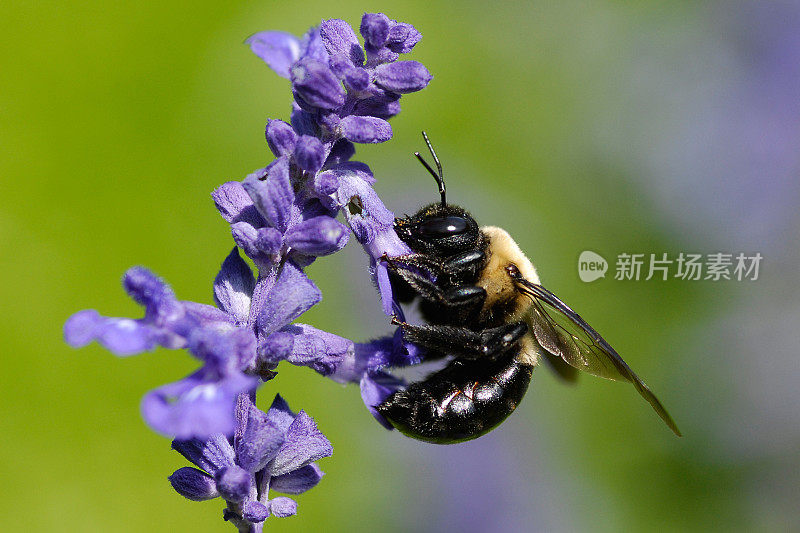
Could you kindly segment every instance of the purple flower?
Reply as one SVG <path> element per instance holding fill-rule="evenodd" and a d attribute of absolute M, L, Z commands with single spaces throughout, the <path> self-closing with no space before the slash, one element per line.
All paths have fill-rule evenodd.
<path fill-rule="evenodd" d="M 422 36 L 411 25 L 394 21 L 382 14 L 364 14 L 360 28 L 365 44 L 361 46 L 355 33 L 346 22 L 336 19 L 324 20 L 320 26 L 309 31 L 302 41 L 277 32 L 262 32 L 251 37 L 248 42 L 255 53 L 260 57 L 279 75 L 290 78 L 298 109 L 297 120 L 291 120 L 297 134 L 309 134 L 317 128 L 328 152 L 334 142 L 343 137 L 357 143 L 374 143 L 383 142 L 391 138 L 391 129 L 385 119 L 398 114 L 400 94 L 417 91 L 426 86 L 433 77 L 421 63 L 414 61 L 395 62 L 401 53 L 409 53 Z M 365 121 L 357 121 L 359 117 L 370 118 Z"/>
<path fill-rule="evenodd" d="M 258 383 L 258 379 L 241 373 L 219 376 L 204 367 L 195 373 L 177 382 L 160 387 L 147 393 L 142 400 L 141 408 L 143 417 L 154 430 L 162 434 L 182 439 L 197 437 L 202 438 L 216 433 L 231 434 L 235 428 L 234 421 L 234 407 L 239 394 L 249 391 L 254 391 Z"/>
<path fill-rule="evenodd" d="M 290 78 L 289 69 L 292 64 L 297 61 L 300 54 L 300 44 L 296 38 L 292 35 L 287 33 L 274 31 L 267 31 L 255 34 L 246 40 L 246 43 L 250 45 L 253 52 L 265 61 L 269 65 L 271 69 L 284 78 Z"/>
<path fill-rule="evenodd" d="M 233 411 L 236 397 L 243 392 L 255 390 L 259 379 L 244 374 L 243 369 L 255 360 L 256 335 L 237 324 L 236 312 L 240 312 L 242 305 L 237 291 L 246 291 L 247 287 L 231 276 L 218 275 L 219 294 L 226 303 L 222 310 L 202 304 L 178 301 L 168 285 L 144 268 L 135 266 L 126 273 L 123 284 L 128 293 L 146 309 L 143 319 L 105 318 L 93 310 L 81 311 L 69 318 L 64 327 L 65 341 L 75 347 L 83 346 L 94 340 L 118 355 L 126 356 L 150 350 L 159 345 L 173 349 L 185 348 L 204 364 L 199 370 L 179 381 L 158 388 L 146 394 L 142 402 L 142 416 L 154 430 L 167 435 L 185 438 L 195 436 L 204 437 L 216 432 L 228 433 L 233 430 Z"/>
<path fill-rule="evenodd" d="M 302 269 L 314 257 L 337 251 L 340 246 L 331 217 L 340 211 L 369 258 L 369 271 L 380 294 L 386 316 L 403 315 L 392 290 L 383 256 L 403 255 L 410 251 L 394 232 L 394 215 L 384 206 L 372 187 L 375 181 L 368 165 L 350 160 L 354 153 L 353 143 L 380 143 L 392 138 L 392 130 L 386 119 L 398 114 L 401 94 L 425 88 L 432 77 L 422 64 L 414 61 L 395 62 L 401 53 L 409 53 L 422 36 L 410 25 L 396 22 L 381 14 L 365 14 L 360 26 L 364 47 L 348 23 L 335 19 L 327 20 L 289 47 L 286 34 L 258 34 L 249 41 L 255 52 L 276 72 L 291 79 L 295 105 L 290 125 L 280 121 L 268 121 L 267 141 L 277 160 L 246 178 L 242 184 L 228 183 L 213 194 L 220 212 L 231 224 L 235 240 L 259 267 L 264 269 L 288 256 Z M 281 360 L 307 365 L 339 381 L 360 383 L 368 408 L 372 409 L 383 392 L 402 383 L 386 375 L 384 368 L 419 363 L 418 349 L 402 341 L 400 330 L 388 338 L 359 345 L 317 330 L 310 338 L 303 334 L 310 326 L 297 325 L 278 329 L 269 334 L 256 328 L 259 336 L 259 360 L 262 366 L 272 368 Z M 287 50 L 298 50 L 293 63 L 286 67 Z M 322 213 L 316 218 L 303 213 L 308 209 Z M 253 221 L 252 210 L 258 211 L 260 220 Z M 248 196 L 238 191 L 242 185 Z"/>
<path fill-rule="evenodd" d="M 300 494 L 316 486 L 324 474 L 314 462 L 332 454 L 332 445 L 318 429 L 313 419 L 301 410 L 296 416 L 278 394 L 266 414 L 255 407 L 249 395 L 241 394 L 236 409 L 236 428 L 233 438 L 218 434 L 205 439 L 175 440 L 172 447 L 199 468 L 184 467 L 177 470 L 168 478 L 178 493 L 191 500 L 199 501 L 222 497 L 227 503 L 226 517 L 241 529 L 249 526 L 248 531 L 261 532 L 261 523 L 269 516 L 284 517 L 296 514 L 297 504 L 288 497 L 269 498 L 269 490 L 287 494 Z"/>
<path fill-rule="evenodd" d="M 317 258 L 334 253 L 346 246 L 351 230 L 369 257 L 369 271 L 380 295 L 386 316 L 401 315 L 382 258 L 410 252 L 394 231 L 394 217 L 374 191 L 375 178 L 367 165 L 353 160 L 356 143 L 382 143 L 393 137 L 388 119 L 400 112 L 400 95 L 425 88 L 432 78 L 426 68 L 416 61 L 396 61 L 400 55 L 410 52 L 421 36 L 411 25 L 393 21 L 382 14 L 365 14 L 360 25 L 364 46 L 347 22 L 327 19 L 300 39 L 281 32 L 260 32 L 246 40 L 253 51 L 281 76 L 290 80 L 294 101 L 289 122 L 269 119 L 265 129 L 266 142 L 275 159 L 243 180 L 224 183 L 211 194 L 218 211 L 229 224 L 235 246 L 223 263 L 213 283 L 214 306 L 178 300 L 169 286 L 143 267 L 130 268 L 123 281 L 126 292 L 146 309 L 141 319 L 103 317 L 95 310 L 84 310 L 70 317 L 64 328 L 65 340 L 76 348 L 95 341 L 122 357 L 161 347 L 187 350 L 202 364 L 191 375 L 148 392 L 142 400 L 142 416 L 154 430 L 174 437 L 173 447 L 198 467 L 179 468 L 169 480 L 181 495 L 197 501 L 220 497 L 228 503 L 224 516 L 242 531 L 258 532 L 269 515 L 281 517 L 295 515 L 298 505 L 288 497 L 269 498 L 269 489 L 286 494 L 299 494 L 316 485 L 323 475 L 314 461 L 332 454 L 331 445 L 304 411 L 295 415 L 278 395 L 266 414 L 253 405 L 259 380 L 271 380 L 280 361 L 308 367 L 339 382 L 359 382 L 363 401 L 381 424 L 391 427 L 373 407 L 404 384 L 386 369 L 420 362 L 418 348 L 405 342 L 400 328 L 388 337 L 360 344 L 295 320 L 321 300 L 321 293 L 303 270 Z M 239 248 L 255 264 L 256 274 L 239 254 Z M 341 211 L 347 226 L 335 219 Z"/>
<path fill-rule="evenodd" d="M 325 375 L 334 372 L 344 357 L 354 349 L 352 343 L 340 337 L 300 324 L 292 325 L 293 320 L 322 299 L 319 290 L 291 260 L 274 267 L 257 281 L 235 247 L 223 263 L 214 283 L 214 295 L 218 308 L 192 302 L 178 302 L 169 286 L 145 269 L 136 266 L 125 275 L 124 285 L 133 298 L 146 307 L 145 317 L 141 319 L 107 318 L 92 310 L 77 312 L 65 325 L 65 340 L 76 348 L 95 340 L 122 356 L 152 349 L 157 345 L 175 349 L 185 348 L 204 364 L 200 369 L 181 380 L 158 388 L 146 394 L 142 402 L 142 415 L 149 425 L 158 432 L 179 438 L 204 437 L 214 433 L 230 433 L 234 428 L 234 402 L 240 393 L 255 390 L 259 377 L 267 381 L 275 375 L 272 371 L 280 360 L 310 367 Z M 327 221 L 311 223 L 303 244 L 305 252 L 318 251 L 326 239 L 320 233 L 336 232 L 338 228 Z M 255 295 L 259 305 L 252 306 Z"/>
<path fill-rule="evenodd" d="M 215 298 L 218 304 L 237 324 L 249 327 L 253 334 L 254 343 L 247 359 L 241 358 L 242 371 L 269 379 L 278 363 L 284 360 L 296 365 L 307 366 L 324 375 L 334 372 L 344 357 L 353 349 L 351 341 L 306 325 L 292 322 L 322 299 L 316 286 L 292 260 L 273 266 L 256 280 L 248 266 L 234 249 L 223 264 L 222 270 L 215 281 Z M 287 232 L 287 241 L 309 252 L 318 252 L 327 239 L 319 233 L 339 232 L 341 224 L 326 217 L 318 217 L 324 220 L 311 219 L 292 228 L 305 228 L 305 231 Z"/>

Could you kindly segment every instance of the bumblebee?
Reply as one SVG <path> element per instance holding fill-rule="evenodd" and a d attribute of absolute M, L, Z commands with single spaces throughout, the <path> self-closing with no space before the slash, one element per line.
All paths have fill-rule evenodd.
<path fill-rule="evenodd" d="M 473 217 L 463 208 L 447 203 L 442 165 L 424 131 L 423 136 L 437 168 L 436 172 L 417 151 L 416 156 L 438 184 L 441 201 L 422 208 L 415 215 L 395 219 L 395 231 L 413 252 L 407 255 L 385 258 L 395 292 L 403 303 L 419 297 L 421 313 L 427 324 L 415 325 L 394 318 L 393 322 L 402 328 L 405 339 L 426 348 L 429 359 L 450 357 L 446 366 L 426 378 L 392 394 L 375 408 L 395 427 L 409 437 L 437 444 L 458 443 L 476 438 L 494 429 L 514 411 L 526 392 L 534 369 L 544 359 L 563 379 L 574 380 L 580 370 L 606 379 L 629 381 L 675 434 L 681 436 L 677 426 L 659 400 L 610 345 L 578 314 L 542 285 L 532 263 L 505 230 L 492 226 L 479 227 Z"/>

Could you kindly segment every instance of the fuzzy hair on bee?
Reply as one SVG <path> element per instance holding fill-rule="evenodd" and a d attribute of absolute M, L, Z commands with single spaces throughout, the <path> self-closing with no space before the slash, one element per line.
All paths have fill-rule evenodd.
<path fill-rule="evenodd" d="M 609 344 L 571 308 L 542 286 L 535 267 L 507 232 L 496 226 L 480 227 L 464 208 L 447 203 L 442 166 L 425 132 L 423 136 L 437 167 L 436 172 L 418 152 L 414 154 L 437 182 L 442 201 L 423 207 L 413 215 L 395 219 L 395 231 L 413 252 L 403 256 L 385 257 L 393 286 L 402 303 L 420 298 L 419 308 L 426 324 L 416 325 L 393 319 L 402 328 L 405 339 L 427 348 L 427 360 L 444 359 L 448 361 L 444 368 L 394 393 L 375 407 L 393 426 L 409 437 L 437 444 L 458 443 L 476 438 L 494 429 L 516 409 L 527 390 L 533 371 L 543 360 L 565 380 L 574 380 L 580 371 L 608 379 L 630 382 L 676 435 L 681 436 L 677 426 L 658 399 Z"/>

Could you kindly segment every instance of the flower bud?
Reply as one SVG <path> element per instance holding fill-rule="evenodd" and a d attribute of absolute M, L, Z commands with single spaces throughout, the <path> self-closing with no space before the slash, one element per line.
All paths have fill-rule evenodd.
<path fill-rule="evenodd" d="M 384 46 L 389 36 L 389 32 L 391 23 L 390 19 L 383 13 L 367 13 L 363 15 L 360 27 L 360 32 L 364 38 L 365 42 L 372 47 L 377 48 Z"/>
<path fill-rule="evenodd" d="M 298 166 L 304 170 L 315 174 L 322 166 L 326 156 L 324 147 L 322 143 L 318 138 L 306 135 L 302 135 L 297 141 L 294 153 L 295 160 Z"/>
<path fill-rule="evenodd" d="M 270 149 L 276 157 L 280 157 L 284 155 L 291 154 L 295 148 L 295 144 L 297 139 L 297 135 L 289 124 L 281 120 L 268 120 L 265 132 L 268 145 Z"/>
<path fill-rule="evenodd" d="M 306 104 L 316 108 L 331 110 L 343 106 L 345 98 L 345 92 L 339 80 L 327 66 L 318 61 L 307 58 L 299 61 L 291 67 L 291 79 L 293 88 Z"/>
<path fill-rule="evenodd" d="M 391 127 L 387 121 L 376 117 L 363 116 L 351 116 L 346 117 L 341 120 L 339 126 L 344 137 L 353 142 L 360 143 L 378 143 L 388 141 L 392 136 L 392 131 Z"/>
<path fill-rule="evenodd" d="M 191 467 L 184 467 L 177 470 L 168 478 L 174 489 L 181 495 L 188 499 L 195 501 L 202 501 L 215 498 L 219 496 L 214 479 L 206 473 Z"/>
<path fill-rule="evenodd" d="M 328 255 L 340 250 L 346 245 L 349 235 L 347 227 L 329 216 L 319 216 L 301 222 L 289 229 L 285 235 L 286 244 L 295 250 L 307 255 L 318 256 Z"/>
<path fill-rule="evenodd" d="M 239 503 L 247 499 L 254 484 L 253 475 L 235 464 L 224 468 L 217 472 L 215 476 L 216 485 L 220 495 L 226 500 L 235 503 Z"/>
<path fill-rule="evenodd" d="M 416 61 L 402 61 L 398 62 L 379 65 L 375 69 L 375 80 L 377 84 L 391 91 L 403 94 L 418 91 L 426 87 L 432 78 L 432 76 L 426 68 L 420 63 Z"/>

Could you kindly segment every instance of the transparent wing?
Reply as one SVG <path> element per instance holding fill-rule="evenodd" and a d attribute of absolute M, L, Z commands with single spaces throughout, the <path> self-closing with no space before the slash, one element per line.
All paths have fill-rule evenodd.
<path fill-rule="evenodd" d="M 632 370 L 606 341 L 574 311 L 548 290 L 519 276 L 514 276 L 518 290 L 532 300 L 531 325 L 536 341 L 550 353 L 579 370 L 608 379 L 629 381 L 676 435 L 681 435 L 675 423 L 664 407 L 647 386 Z"/>
<path fill-rule="evenodd" d="M 562 358 L 553 354 L 547 350 L 543 350 L 541 354 L 549 367 L 555 374 L 559 378 L 563 381 L 569 384 L 574 384 L 577 382 L 579 374 L 579 370 L 565 362 Z"/>

